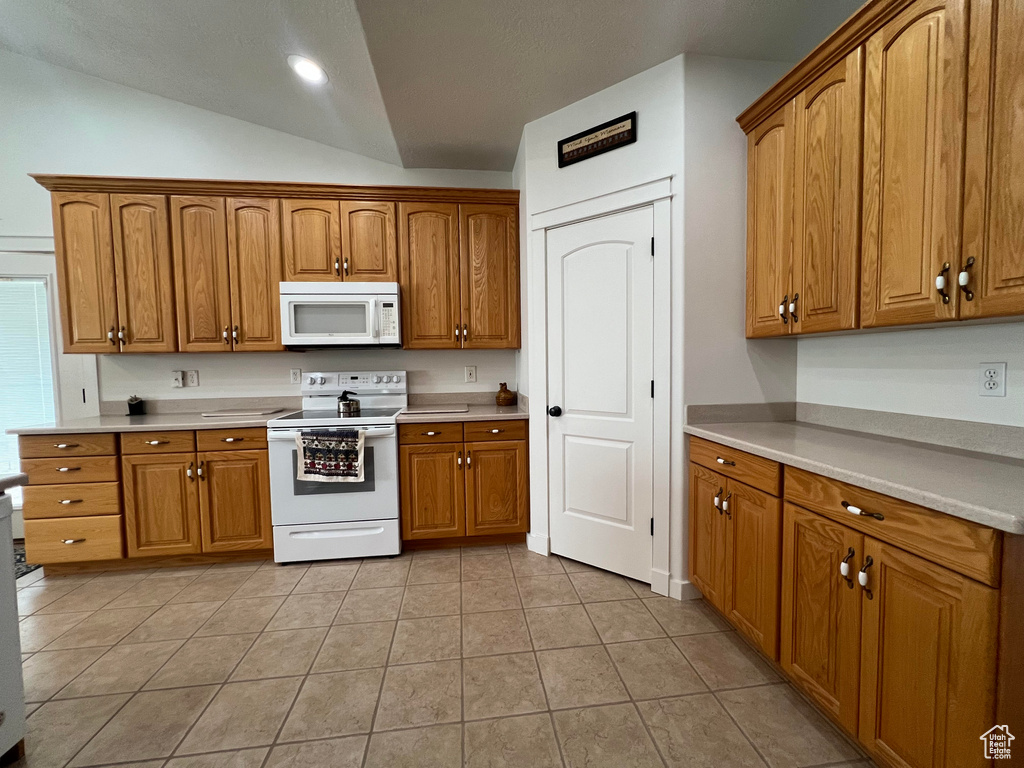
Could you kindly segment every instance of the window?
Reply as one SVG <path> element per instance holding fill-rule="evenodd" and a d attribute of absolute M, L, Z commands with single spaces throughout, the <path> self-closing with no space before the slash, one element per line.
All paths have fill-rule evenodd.
<path fill-rule="evenodd" d="M 37 277 L 0 277 L 0 476 L 20 472 L 17 436 L 5 434 L 7 428 L 55 420 L 54 381 L 46 279 Z M 21 505 L 21 489 L 14 489 L 11 495 L 16 507 Z"/>

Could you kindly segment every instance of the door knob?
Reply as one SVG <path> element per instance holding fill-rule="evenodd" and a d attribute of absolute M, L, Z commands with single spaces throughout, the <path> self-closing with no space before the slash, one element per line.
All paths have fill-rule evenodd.
<path fill-rule="evenodd" d="M 562 415 L 562 410 L 558 405 L 552 406 L 548 409 L 548 414 L 553 417 L 558 417 Z"/>

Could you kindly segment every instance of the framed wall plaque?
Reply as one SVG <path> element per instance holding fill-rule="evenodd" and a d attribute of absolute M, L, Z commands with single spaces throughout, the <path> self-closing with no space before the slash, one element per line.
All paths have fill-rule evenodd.
<path fill-rule="evenodd" d="M 558 167 L 562 168 L 635 142 L 637 138 L 637 112 L 632 112 L 571 136 L 558 142 Z"/>

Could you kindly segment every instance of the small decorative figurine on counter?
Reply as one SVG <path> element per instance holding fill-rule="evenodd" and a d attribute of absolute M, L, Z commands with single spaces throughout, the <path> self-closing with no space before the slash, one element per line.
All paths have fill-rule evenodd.
<path fill-rule="evenodd" d="M 507 383 L 499 383 L 499 390 L 496 394 L 495 400 L 497 406 L 509 406 L 516 405 L 517 401 L 517 394 L 508 390 Z"/>

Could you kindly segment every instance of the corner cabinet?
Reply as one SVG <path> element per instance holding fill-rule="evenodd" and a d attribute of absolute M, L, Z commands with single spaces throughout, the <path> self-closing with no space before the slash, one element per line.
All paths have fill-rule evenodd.
<path fill-rule="evenodd" d="M 1024 11 L 1019 4 L 1000 0 L 871 0 L 737 119 L 748 138 L 747 337 L 757 337 L 929 323 L 962 319 L 1024 315 L 1024 235 L 1018 223 L 1024 215 L 1024 165 L 1018 161 L 1024 129 L 1020 116 L 1024 63 L 1019 43 L 1024 30 Z"/>
<path fill-rule="evenodd" d="M 456 539 L 464 537 L 526 533 L 529 527 L 528 463 L 525 419 L 481 422 L 447 422 L 400 425 L 400 500 L 403 539 Z"/>

